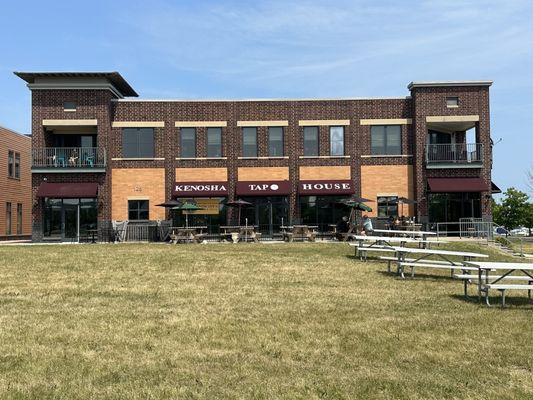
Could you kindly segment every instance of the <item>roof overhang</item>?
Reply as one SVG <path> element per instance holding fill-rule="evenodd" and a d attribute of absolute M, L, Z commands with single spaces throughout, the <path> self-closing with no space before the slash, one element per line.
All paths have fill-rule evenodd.
<path fill-rule="evenodd" d="M 54 183 L 44 182 L 40 184 L 37 193 L 37 197 L 66 198 L 92 198 L 97 197 L 98 189 L 98 183 Z"/>
<path fill-rule="evenodd" d="M 138 95 L 125 79 L 117 71 L 112 72 L 14 72 L 15 75 L 27 82 L 30 90 L 55 89 L 99 89 L 110 90 L 117 98 L 132 97 L 138 97 Z"/>
<path fill-rule="evenodd" d="M 491 189 L 482 178 L 429 178 L 427 179 L 430 191 L 434 193 L 468 192 L 483 192 L 490 191 Z"/>
<path fill-rule="evenodd" d="M 493 81 L 489 80 L 470 80 L 468 81 L 414 81 L 408 84 L 408 89 L 410 90 L 414 88 L 435 87 L 465 87 L 469 86 L 474 87 L 484 86 L 489 87 L 492 85 Z"/>

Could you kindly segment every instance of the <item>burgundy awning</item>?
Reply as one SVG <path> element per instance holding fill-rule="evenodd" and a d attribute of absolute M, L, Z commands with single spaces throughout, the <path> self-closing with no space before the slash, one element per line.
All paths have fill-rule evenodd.
<path fill-rule="evenodd" d="M 428 183 L 430 191 L 435 193 L 444 192 L 481 192 L 488 191 L 491 189 L 489 187 L 482 178 L 428 178 Z"/>
<path fill-rule="evenodd" d="M 97 183 L 54 183 L 44 182 L 39 187 L 37 193 L 37 197 L 69 198 L 92 198 L 97 197 L 98 186 Z"/>
<path fill-rule="evenodd" d="M 300 195 L 347 195 L 354 194 L 355 192 L 354 186 L 351 180 L 303 180 L 299 182 L 299 188 L 298 190 Z"/>
<path fill-rule="evenodd" d="M 291 185 L 289 181 L 239 181 L 236 185 L 236 194 L 242 196 L 267 196 L 286 195 L 290 194 L 291 190 Z"/>

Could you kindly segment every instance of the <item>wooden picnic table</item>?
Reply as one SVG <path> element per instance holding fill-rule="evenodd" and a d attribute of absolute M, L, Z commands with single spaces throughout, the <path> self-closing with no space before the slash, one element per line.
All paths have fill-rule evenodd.
<path fill-rule="evenodd" d="M 220 234 L 230 239 L 234 243 L 241 241 L 247 241 L 249 240 L 258 243 L 261 236 L 261 233 L 256 232 L 256 226 L 251 225 L 243 226 L 236 225 L 234 226 L 220 226 L 220 228 L 223 232 Z"/>
<path fill-rule="evenodd" d="M 505 290 L 527 290 L 529 299 L 531 302 L 531 292 L 533 289 L 533 263 L 501 262 L 489 262 L 467 261 L 466 264 L 470 266 L 478 269 L 478 301 L 481 302 L 482 294 L 484 294 L 486 304 L 490 307 L 489 296 L 489 291 L 492 289 L 500 291 L 502 296 L 502 307 L 505 307 Z M 519 280 L 518 279 L 526 280 L 527 284 L 515 284 L 507 282 Z M 493 276 L 488 275 L 492 271 L 504 271 Z M 522 275 L 511 275 L 515 272 L 518 272 Z M 465 288 L 465 296 L 466 294 L 466 286 Z"/>
<path fill-rule="evenodd" d="M 170 235 L 171 243 L 178 243 L 182 242 L 187 243 L 200 243 L 201 241 L 206 235 L 203 231 L 208 228 L 205 226 L 188 226 L 186 227 L 170 227 Z"/>
<path fill-rule="evenodd" d="M 318 229 L 318 226 L 304 225 L 294 225 L 290 226 L 281 226 L 283 240 L 291 242 L 296 238 L 297 239 L 307 240 L 311 242 L 314 242 L 316 238 L 316 229 Z"/>

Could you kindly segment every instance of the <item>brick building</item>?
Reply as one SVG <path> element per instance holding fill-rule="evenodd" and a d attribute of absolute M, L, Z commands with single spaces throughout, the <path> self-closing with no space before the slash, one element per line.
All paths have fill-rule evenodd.
<path fill-rule="evenodd" d="M 31 235 L 32 206 L 31 199 L 31 172 L 30 168 L 31 158 L 31 138 L 0 126 L 0 168 L 1 172 L 0 177 L 0 240 L 12 240 L 29 239 Z"/>
<path fill-rule="evenodd" d="M 225 207 L 226 201 L 241 198 L 254 205 L 243 209 L 243 216 L 267 235 L 275 233 L 281 224 L 298 222 L 318 225 L 323 231 L 347 212 L 337 205 L 340 199 L 352 195 L 368 198 L 373 209 L 369 215 L 379 220 L 400 214 L 414 217 L 422 223 L 455 222 L 466 216 L 491 220 L 491 153 L 489 98 L 490 81 L 432 82 L 413 82 L 408 86 L 409 96 L 398 98 L 268 100 L 142 100 L 119 73 L 15 73 L 29 84 L 32 94 L 32 176 L 34 240 L 78 238 L 82 231 L 107 224 L 112 220 L 159 220 L 169 218 L 169 211 L 156 205 L 172 198 L 193 198 L 203 209 L 191 216 L 195 222 L 208 225 L 212 233 L 220 226 L 235 221 L 235 209 Z M 416 205 L 397 202 L 401 197 L 415 201 Z"/>

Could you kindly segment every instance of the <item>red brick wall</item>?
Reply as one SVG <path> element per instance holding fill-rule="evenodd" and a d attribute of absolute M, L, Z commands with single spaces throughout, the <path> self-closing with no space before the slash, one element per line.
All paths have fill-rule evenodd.
<path fill-rule="evenodd" d="M 293 191 L 290 197 L 291 215 L 297 216 L 297 190 L 300 166 L 349 166 L 356 188 L 356 194 L 360 195 L 361 165 L 414 165 L 416 199 L 419 201 L 418 216 L 427 217 L 426 190 L 426 176 L 481 176 L 490 183 L 491 158 L 490 153 L 488 87 L 459 87 L 454 88 L 417 88 L 412 91 L 412 96 L 404 99 L 285 101 L 112 101 L 113 95 L 107 90 L 34 90 L 33 95 L 33 146 L 45 145 L 45 134 L 41 124 L 41 119 L 73 119 L 96 118 L 98 122 L 98 145 L 107 148 L 108 165 L 107 174 L 47 174 L 54 181 L 74 181 L 95 179 L 100 185 L 99 200 L 102 204 L 99 214 L 99 220 L 109 220 L 111 216 L 110 204 L 111 168 L 165 168 L 166 197 L 170 199 L 176 168 L 197 167 L 209 168 L 228 167 L 230 199 L 234 194 L 238 167 L 288 166 Z M 480 116 L 478 141 L 485 145 L 485 167 L 481 170 L 456 169 L 452 170 L 425 170 L 424 157 L 427 132 L 425 117 L 429 115 L 460 115 L 475 114 Z M 286 159 L 241 159 L 241 129 L 236 122 L 242 120 L 288 120 L 290 126 L 284 127 Z M 228 159 L 179 160 L 179 129 L 174 126 L 175 121 L 210 121 L 227 121 L 227 127 L 222 128 L 223 156 Z M 345 127 L 345 153 L 350 158 L 299 158 L 303 153 L 303 127 L 298 126 L 298 120 L 350 120 L 351 124 Z M 111 160 L 122 157 L 122 128 L 111 128 L 111 121 L 164 121 L 165 127 L 155 129 L 156 156 L 165 159 L 147 161 Z M 385 119 L 389 118 L 413 118 L 413 125 L 402 125 L 402 153 L 407 157 L 360 157 L 370 154 L 370 125 L 360 125 L 360 119 Z M 258 127 L 258 152 L 260 157 L 268 157 L 267 127 Z M 329 155 L 329 127 L 320 127 L 320 155 Z M 206 156 L 206 128 L 197 128 L 198 157 Z M 450 95 L 460 96 L 460 108 L 447 109 L 444 98 Z M 79 110 L 74 113 L 63 112 L 63 101 L 77 101 Z M 483 201 L 483 215 L 490 215 L 490 202 Z M 36 175 L 33 180 L 34 186 L 39 184 L 44 176 Z"/>

